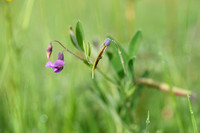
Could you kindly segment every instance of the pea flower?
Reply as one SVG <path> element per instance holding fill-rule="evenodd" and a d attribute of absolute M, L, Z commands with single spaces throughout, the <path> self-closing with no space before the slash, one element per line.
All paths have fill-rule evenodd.
<path fill-rule="evenodd" d="M 50 58 L 52 51 L 52 47 L 53 49 L 52 44 L 49 44 L 49 45 L 46 51 L 47 56 L 48 60 Z"/>
<path fill-rule="evenodd" d="M 53 72 L 58 73 L 60 73 L 63 69 L 64 64 L 65 66 L 64 57 L 63 53 L 59 52 L 58 55 L 58 60 L 54 61 L 56 62 L 54 63 L 51 61 L 47 62 L 46 67 L 51 67 L 53 70 Z"/>

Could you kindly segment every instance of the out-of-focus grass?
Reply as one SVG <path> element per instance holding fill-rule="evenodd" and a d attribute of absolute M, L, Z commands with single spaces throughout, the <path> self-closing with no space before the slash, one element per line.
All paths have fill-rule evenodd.
<path fill-rule="evenodd" d="M 199 67 L 200 51 L 199 39 L 200 33 L 199 1 L 192 1 L 188 0 L 180 1 L 165 0 L 161 1 L 157 0 L 150 1 L 114 0 L 88 0 L 82 1 L 78 0 L 52 1 L 47 0 L 39 1 L 32 0 L 26 1 L 25 0 L 8 2 L 1 0 L 0 3 L 0 96 L 0 132 L 89 132 L 123 132 L 123 125 L 113 110 L 108 110 L 94 94 L 91 90 L 93 83 L 90 70 L 69 54 L 65 54 L 66 65 L 62 73 L 58 74 L 53 73 L 50 69 L 45 69 L 46 58 L 45 51 L 50 41 L 56 39 L 64 43 L 71 50 L 76 52 L 71 43 L 69 37 L 69 25 L 75 25 L 76 20 L 81 20 L 87 40 L 92 41 L 94 37 L 98 36 L 101 44 L 105 38 L 107 32 L 116 37 L 123 44 L 127 44 L 131 37 L 137 29 L 141 29 L 143 34 L 143 42 L 139 51 L 136 62 L 136 75 L 140 75 L 147 70 L 150 74 L 149 76 L 160 81 L 165 81 L 165 77 L 162 68 L 162 62 L 159 57 L 159 51 L 164 52 L 170 75 L 170 79 L 174 85 L 194 90 L 199 95 L 200 77 Z M 148 132 L 154 132 L 158 131 L 167 132 L 178 132 L 178 126 L 173 105 L 173 101 L 169 95 L 155 90 L 146 88 L 142 90 L 135 111 L 133 111 L 135 118 L 135 123 L 130 123 L 136 131 L 140 132 L 145 131 L 146 112 L 149 110 L 151 118 L 151 125 Z M 184 132 L 193 132 L 193 128 L 188 107 L 187 98 L 182 98 L 176 97 L 177 107 L 180 112 L 181 121 Z M 192 104 L 197 126 L 200 125 L 200 110 L 199 105 L 200 101 L 198 99 Z M 111 88 L 100 78 L 96 80 L 102 80 L 102 84 L 108 92 L 116 92 Z M 59 47 L 54 47 L 54 51 L 60 50 Z M 55 60 L 55 51 L 52 56 Z M 109 69 L 104 71 L 109 72 Z"/>
<path fill-rule="evenodd" d="M 190 100 L 189 95 L 187 96 L 188 98 L 188 103 L 190 111 L 192 123 L 194 132 L 195 133 L 199 132 L 198 131 L 196 122 L 192 108 Z"/>

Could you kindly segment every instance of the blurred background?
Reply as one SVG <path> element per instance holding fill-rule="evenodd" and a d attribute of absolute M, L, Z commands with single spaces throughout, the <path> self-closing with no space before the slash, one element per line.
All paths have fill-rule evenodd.
<path fill-rule="evenodd" d="M 57 132 L 70 133 L 89 132 L 94 133 L 103 132 L 107 133 L 122 132 L 144 132 L 146 127 L 147 112 L 149 111 L 150 117 L 150 122 L 149 131 L 159 133 L 176 133 L 180 131 L 177 120 L 175 110 L 172 99 L 168 93 L 161 92 L 147 87 L 143 89 L 133 112 L 134 118 L 134 122 L 126 124 L 134 130 L 127 130 L 127 128 L 109 108 L 104 106 L 91 89 L 94 83 L 91 77 L 91 70 L 81 62 L 69 54 L 65 52 L 65 59 L 66 65 L 60 74 L 53 73 L 52 70 L 45 67 L 46 62 L 49 61 L 46 57 L 46 50 L 51 40 L 58 40 L 64 44 L 68 48 L 75 52 L 77 51 L 73 46 L 69 37 L 69 26 L 74 26 L 79 19 L 82 23 L 86 40 L 92 43 L 94 39 L 98 41 L 100 45 L 103 43 L 108 33 L 114 36 L 122 45 L 126 49 L 131 38 L 139 28 L 142 32 L 143 38 L 136 61 L 135 76 L 139 76 L 148 71 L 149 77 L 162 82 L 167 82 L 163 72 L 162 63 L 159 56 L 161 54 L 165 55 L 166 62 L 172 84 L 193 91 L 198 97 L 200 82 L 200 43 L 200 1 L 196 0 L 92 0 L 26 0 L 0 0 L 0 108 L 0 133 L 53 133 Z M 180 120 L 183 132 L 188 133 L 193 132 L 193 128 L 187 98 L 185 97 L 176 97 L 177 109 L 180 115 Z M 196 120 L 198 127 L 200 124 L 200 101 L 198 98 L 191 101 Z M 107 90 L 106 94 L 110 97 L 109 93 L 115 89 L 114 86 L 109 87 L 101 77 L 96 80 Z M 58 51 L 63 49 L 55 44 L 51 60 L 56 60 Z M 98 51 L 93 47 L 93 56 Z M 109 68 L 105 70 L 109 75 Z"/>

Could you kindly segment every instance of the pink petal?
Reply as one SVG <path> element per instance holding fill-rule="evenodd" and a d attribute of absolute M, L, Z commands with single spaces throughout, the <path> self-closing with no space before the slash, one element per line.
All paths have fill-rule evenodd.
<path fill-rule="evenodd" d="M 50 61 L 46 63 L 46 67 L 53 67 L 53 63 Z"/>
<path fill-rule="evenodd" d="M 65 62 L 62 60 L 56 60 L 54 64 L 54 67 L 61 67 L 65 65 Z"/>

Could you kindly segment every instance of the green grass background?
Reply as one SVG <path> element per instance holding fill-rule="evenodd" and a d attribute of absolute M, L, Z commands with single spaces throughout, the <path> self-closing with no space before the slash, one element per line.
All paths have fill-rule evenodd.
<path fill-rule="evenodd" d="M 81 20 L 84 29 L 85 39 L 91 42 L 95 38 L 99 38 L 101 44 L 105 40 L 107 33 L 113 35 L 126 49 L 130 39 L 138 29 L 142 29 L 143 39 L 137 58 L 135 72 L 138 77 L 148 70 L 150 77 L 158 81 L 167 82 L 162 67 L 162 60 L 160 60 L 160 54 L 164 55 L 172 84 L 184 88 L 192 90 L 198 95 L 200 83 L 200 36 L 200 1 L 196 0 L 56 0 L 15 0 L 8 2 L 4 0 L 0 0 L 0 133 L 36 133 L 41 132 L 56 133 L 77 133 L 85 132 L 98 133 L 130 132 L 126 128 L 109 108 L 104 106 L 101 101 L 91 90 L 93 83 L 91 76 L 91 70 L 66 52 L 65 57 L 66 65 L 60 74 L 56 74 L 51 71 L 52 70 L 44 67 L 47 61 L 46 54 L 46 49 L 50 41 L 55 39 L 61 41 L 67 47 L 76 53 L 76 50 L 70 42 L 69 33 L 69 25 L 75 26 L 77 20 Z M 133 112 L 135 119 L 134 123 L 127 124 L 137 132 L 145 132 L 147 113 L 149 109 L 150 119 L 149 131 L 160 133 L 175 133 L 179 132 L 173 101 L 169 94 L 158 91 L 154 89 L 145 88 L 139 97 L 137 106 Z M 186 97 L 176 97 L 177 106 L 184 132 L 187 133 L 193 132 L 193 128 L 188 103 Z M 193 110 L 198 128 L 200 124 L 200 100 L 192 101 Z M 107 83 L 101 78 L 97 78 L 101 86 L 105 87 L 106 94 L 111 97 L 110 93 L 116 88 L 108 87 Z M 54 45 L 52 60 L 56 59 L 56 53 L 62 49 L 58 46 Z M 97 54 L 94 48 L 93 49 L 93 55 Z M 109 74 L 108 68 L 104 71 Z"/>

